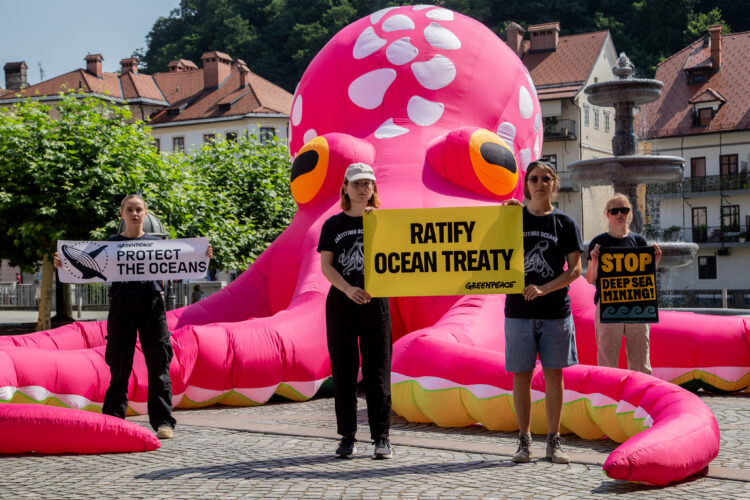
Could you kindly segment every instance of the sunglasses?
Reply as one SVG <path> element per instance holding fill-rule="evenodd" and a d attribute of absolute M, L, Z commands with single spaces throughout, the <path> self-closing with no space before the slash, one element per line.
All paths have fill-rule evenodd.
<path fill-rule="evenodd" d="M 528 177 L 528 181 L 532 183 L 536 183 L 540 181 L 543 183 L 548 183 L 553 180 L 551 176 L 545 175 L 540 177 L 535 175 L 533 176 Z"/>
<path fill-rule="evenodd" d="M 626 215 L 632 210 L 628 207 L 617 207 L 615 208 L 611 208 L 608 210 L 609 214 L 610 214 L 614 216 L 618 214 L 619 213 Z"/>

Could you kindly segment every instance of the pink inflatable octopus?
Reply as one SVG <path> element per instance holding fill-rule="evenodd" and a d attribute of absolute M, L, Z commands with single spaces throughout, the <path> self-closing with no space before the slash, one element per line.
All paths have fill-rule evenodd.
<path fill-rule="evenodd" d="M 245 405 L 263 404 L 275 393 L 297 401 L 312 397 L 330 375 L 325 336 L 324 302 L 330 283 L 322 276 L 316 246 L 323 221 L 339 210 L 338 193 L 347 164 L 358 160 L 374 165 L 383 209 L 490 205 L 511 197 L 522 198 L 524 168 L 540 155 L 542 141 L 541 112 L 532 80 L 522 63 L 507 46 L 482 24 L 446 9 L 429 5 L 386 8 L 345 27 L 325 46 L 308 67 L 295 93 L 291 118 L 291 191 L 300 208 L 289 227 L 239 278 L 216 295 L 168 315 L 175 353 L 171 368 L 175 407 L 194 407 L 214 404 Z M 391 310 L 395 345 L 392 377 L 394 409 L 409 420 L 434 422 L 444 426 L 462 426 L 479 422 L 491 429 L 515 429 L 511 394 L 512 375 L 504 371 L 503 295 L 391 298 Z M 612 477 L 661 485 L 701 471 L 718 454 L 719 436 L 715 418 L 699 398 L 673 384 L 645 375 L 581 364 L 565 371 L 564 428 L 590 440 L 605 436 L 622 443 L 609 458 L 604 470 Z M 104 361 L 104 324 L 77 323 L 56 330 L 0 340 L 0 401 L 53 404 L 99 412 L 108 380 L 108 369 Z M 744 390 L 750 381 L 749 324 L 743 319 L 700 316 L 686 313 L 662 313 L 662 321 L 652 329 L 652 362 L 656 376 L 683 384 L 703 384 L 723 390 Z M 579 353 L 582 363 L 595 364 L 593 288 L 582 280 L 571 287 Z M 145 411 L 147 377 L 143 358 L 137 353 L 129 397 L 134 414 Z M 536 376 L 532 431 L 544 432 L 544 383 Z"/>

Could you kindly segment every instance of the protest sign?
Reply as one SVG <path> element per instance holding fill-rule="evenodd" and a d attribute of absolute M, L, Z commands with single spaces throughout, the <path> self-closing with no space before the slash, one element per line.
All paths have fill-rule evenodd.
<path fill-rule="evenodd" d="M 377 210 L 364 216 L 365 290 L 374 297 L 449 295 L 520 293 L 524 287 L 524 263 L 522 231 L 522 208 L 515 206 Z"/>
<path fill-rule="evenodd" d="M 659 321 L 657 292 L 655 271 L 656 267 L 653 247 L 603 247 L 600 251 L 597 279 L 600 292 L 600 322 L 605 323 L 653 323 Z"/>
<path fill-rule="evenodd" d="M 208 237 L 164 240 L 141 240 L 137 239 L 117 241 L 74 241 L 58 240 L 57 251 L 63 266 L 57 270 L 62 283 L 72 283 L 142 281 L 169 279 L 199 279 L 204 277 L 208 269 Z"/>

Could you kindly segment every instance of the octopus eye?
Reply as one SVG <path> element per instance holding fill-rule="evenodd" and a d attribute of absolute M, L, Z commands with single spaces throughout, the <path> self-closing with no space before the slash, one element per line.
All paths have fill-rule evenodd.
<path fill-rule="evenodd" d="M 469 150 L 472 167 L 477 178 L 486 189 L 496 196 L 503 196 L 509 194 L 515 189 L 518 179 L 518 170 L 516 161 L 512 150 L 502 138 L 486 129 L 478 129 L 471 136 L 469 143 Z"/>
<path fill-rule="evenodd" d="M 430 144 L 427 155 L 429 166 L 444 178 L 476 193 L 503 200 L 516 189 L 519 177 L 519 169 L 512 147 L 496 134 L 485 129 L 471 127 L 455 130 L 437 139 Z"/>
<path fill-rule="evenodd" d="M 295 201 L 299 204 L 307 203 L 314 199 L 324 185 L 329 167 L 329 144 L 325 137 L 320 136 L 311 140 L 300 149 L 292 165 L 290 180 L 291 191 Z"/>

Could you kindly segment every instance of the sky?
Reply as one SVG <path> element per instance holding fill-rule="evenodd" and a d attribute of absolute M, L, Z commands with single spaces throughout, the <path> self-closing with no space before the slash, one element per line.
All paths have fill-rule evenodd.
<path fill-rule="evenodd" d="M 29 84 L 40 83 L 40 63 L 44 73 L 45 80 L 85 66 L 84 57 L 89 54 L 100 53 L 104 57 L 103 70 L 108 73 L 120 70 L 120 60 L 131 56 L 134 50 L 146 47 L 146 36 L 157 19 L 168 15 L 170 11 L 179 5 L 179 0 L 130 0 L 124 1 L 102 0 L 0 0 L 0 68 L 9 62 L 25 61 L 28 67 Z M 0 87 L 5 88 L 4 71 L 0 75 Z"/>

